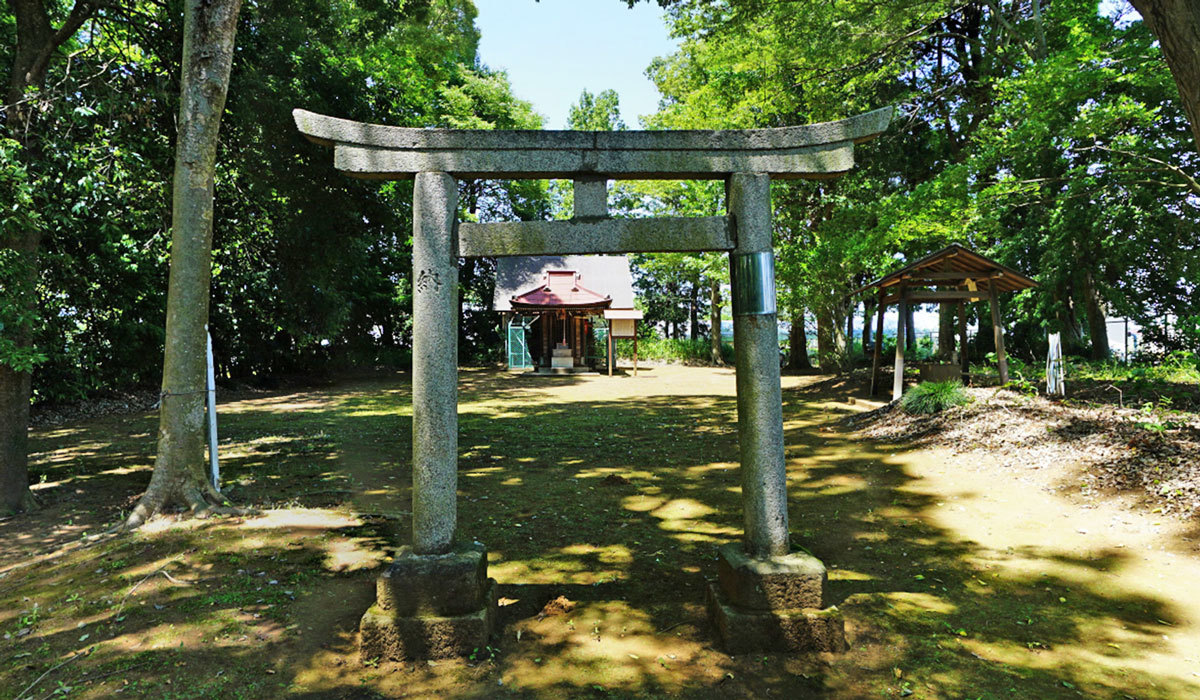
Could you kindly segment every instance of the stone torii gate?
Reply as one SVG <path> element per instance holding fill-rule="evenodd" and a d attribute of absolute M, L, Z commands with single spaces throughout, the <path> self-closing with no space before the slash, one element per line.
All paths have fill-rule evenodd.
<path fill-rule="evenodd" d="M 772 178 L 832 179 L 852 169 L 854 145 L 880 135 L 894 114 L 888 107 L 839 121 L 787 128 L 727 131 L 486 131 L 404 128 L 353 122 L 297 109 L 293 113 L 298 129 L 313 142 L 334 148 L 334 167 L 350 176 L 379 179 L 414 179 L 413 283 L 414 288 L 412 386 L 413 436 L 412 545 L 403 547 L 378 583 L 377 603 L 364 616 L 360 628 L 363 657 L 418 658 L 464 655 L 486 644 L 494 619 L 495 585 L 486 575 L 486 553 L 481 545 L 456 541 L 457 441 L 457 257 L 728 250 L 730 256 L 744 532 L 742 543 L 722 546 L 718 563 L 719 585 L 708 588 L 708 607 L 713 624 L 731 653 L 765 650 L 842 650 L 843 624 L 835 609 L 823 611 L 826 571 L 820 560 L 790 548 L 789 541 L 769 183 Z M 458 179 L 546 178 L 574 180 L 575 210 L 570 222 L 458 223 Z M 607 181 L 611 179 L 720 179 L 726 182 L 728 215 L 696 218 L 610 219 L 607 210 Z"/>

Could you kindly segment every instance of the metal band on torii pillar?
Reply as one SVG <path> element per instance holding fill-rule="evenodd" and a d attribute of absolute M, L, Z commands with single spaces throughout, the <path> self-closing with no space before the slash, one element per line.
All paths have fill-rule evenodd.
<path fill-rule="evenodd" d="M 730 255 L 736 373 L 737 405 L 744 519 L 743 549 L 752 557 L 763 558 L 787 554 L 789 549 L 786 480 L 784 453 L 776 300 L 771 224 L 770 179 L 768 175 L 737 173 L 728 180 L 728 208 L 735 221 L 737 243 Z"/>

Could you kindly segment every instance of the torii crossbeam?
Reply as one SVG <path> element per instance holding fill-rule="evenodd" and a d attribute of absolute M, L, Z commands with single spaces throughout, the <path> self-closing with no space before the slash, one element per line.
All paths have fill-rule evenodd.
<path fill-rule="evenodd" d="M 457 257 L 721 250 L 730 253 L 744 530 L 743 543 L 720 548 L 719 587 L 709 588 L 709 609 L 715 626 L 731 654 L 759 650 L 840 650 L 844 644 L 841 617 L 822 609 L 825 566 L 812 556 L 791 550 L 789 543 L 769 183 L 772 178 L 831 179 L 852 170 L 854 147 L 886 130 L 894 111 L 888 107 L 839 121 L 775 129 L 711 131 L 487 131 L 404 128 L 349 121 L 298 109 L 293 112 L 298 129 L 312 141 L 334 149 L 334 167 L 349 176 L 377 179 L 415 179 L 413 253 L 413 539 L 380 580 L 378 603 L 362 618 L 362 653 L 367 657 L 407 658 L 464 655 L 485 644 L 491 629 L 494 588 L 486 577 L 486 553 L 456 544 L 457 437 Z M 457 179 L 569 178 L 575 182 L 575 212 L 570 222 L 457 223 Z M 610 219 L 607 210 L 607 181 L 611 179 L 725 179 L 728 215 L 702 218 Z"/>

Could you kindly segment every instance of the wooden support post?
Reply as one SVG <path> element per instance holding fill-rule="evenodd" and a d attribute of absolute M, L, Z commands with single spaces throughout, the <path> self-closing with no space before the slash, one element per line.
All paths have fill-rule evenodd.
<path fill-rule="evenodd" d="M 970 377 L 970 371 L 967 326 L 966 307 L 965 302 L 960 301 L 957 305 L 958 321 L 958 328 L 960 339 L 960 364 L 963 384 L 968 385 Z"/>
<path fill-rule="evenodd" d="M 905 350 L 907 330 L 906 324 L 908 307 L 908 287 L 901 282 L 899 292 L 899 298 L 897 304 L 898 318 L 892 401 L 897 401 L 902 397 L 904 386 Z"/>
<path fill-rule="evenodd" d="M 884 299 L 885 293 L 882 287 L 879 291 L 878 313 L 874 346 L 870 393 L 873 397 L 878 391 L 878 380 L 882 362 L 882 346 L 884 323 L 884 317 L 886 306 Z"/>
<path fill-rule="evenodd" d="M 613 376 L 615 362 L 614 349 L 613 328 L 613 324 L 611 320 L 608 321 L 607 344 L 607 358 L 608 376 Z"/>
<path fill-rule="evenodd" d="M 1003 332 L 998 303 L 997 291 L 994 282 L 989 282 L 989 301 L 993 326 L 1000 381 L 1002 385 L 1008 383 L 1008 374 Z"/>
<path fill-rule="evenodd" d="M 633 360 L 633 376 L 637 377 L 638 361 L 638 348 L 637 325 L 636 319 L 634 322 L 634 337 Z"/>

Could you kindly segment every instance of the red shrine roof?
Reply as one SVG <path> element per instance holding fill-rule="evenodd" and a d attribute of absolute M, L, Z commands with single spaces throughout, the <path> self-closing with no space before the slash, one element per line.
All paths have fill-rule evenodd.
<path fill-rule="evenodd" d="M 612 302 L 611 296 L 603 295 L 583 287 L 580 283 L 581 276 L 574 270 L 551 270 L 546 272 L 541 285 L 512 297 L 511 304 L 513 309 L 578 308 L 608 308 Z"/>

